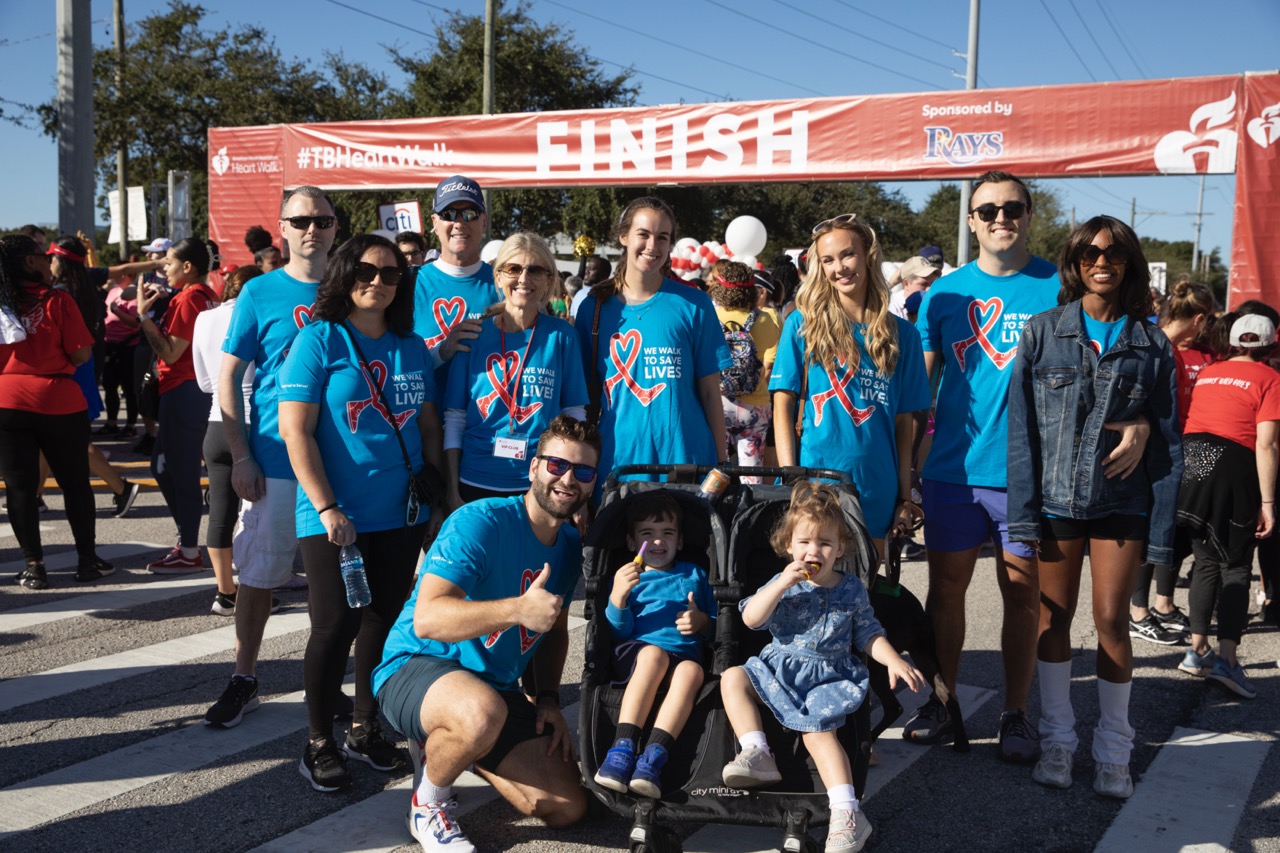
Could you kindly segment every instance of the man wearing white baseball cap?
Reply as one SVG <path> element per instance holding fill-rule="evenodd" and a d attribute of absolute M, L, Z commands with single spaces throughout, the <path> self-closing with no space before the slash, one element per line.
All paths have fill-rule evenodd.
<path fill-rule="evenodd" d="M 908 297 L 917 292 L 926 292 L 932 284 L 941 274 L 941 269 L 922 256 L 915 256 L 904 262 L 897 271 L 902 287 L 891 296 L 889 307 L 890 312 L 904 319 L 908 319 L 905 303 Z"/>

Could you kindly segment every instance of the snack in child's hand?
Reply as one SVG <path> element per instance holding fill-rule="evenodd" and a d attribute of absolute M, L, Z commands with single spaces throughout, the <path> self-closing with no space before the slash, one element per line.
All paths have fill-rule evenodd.
<path fill-rule="evenodd" d="M 815 575 L 821 571 L 821 564 L 816 562 L 812 562 L 808 564 L 811 568 L 811 570 L 806 570 L 802 572 L 805 581 L 810 580 L 813 575 Z"/>
<path fill-rule="evenodd" d="M 643 567 L 643 558 L 648 546 L 648 540 L 644 540 L 641 544 L 637 553 L 633 561 L 637 566 Z"/>

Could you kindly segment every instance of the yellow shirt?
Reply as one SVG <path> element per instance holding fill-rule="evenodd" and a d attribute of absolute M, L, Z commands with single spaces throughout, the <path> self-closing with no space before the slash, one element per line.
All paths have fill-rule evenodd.
<path fill-rule="evenodd" d="M 744 405 L 761 406 L 768 406 L 770 402 L 767 373 L 775 360 L 780 331 L 776 317 L 772 312 L 761 310 L 750 332 L 757 351 L 757 356 L 764 366 L 761 380 L 753 393 L 737 398 L 737 402 Z M 725 309 L 717 304 L 716 309 L 717 317 L 722 324 L 735 323 L 744 326 L 751 311 Z"/>

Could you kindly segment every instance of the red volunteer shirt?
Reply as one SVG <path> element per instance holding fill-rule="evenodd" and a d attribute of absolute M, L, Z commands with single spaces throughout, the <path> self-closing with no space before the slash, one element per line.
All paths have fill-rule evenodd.
<path fill-rule="evenodd" d="M 172 298 L 160 325 L 161 330 L 169 336 L 189 342 L 194 338 L 195 320 L 199 313 L 216 306 L 217 300 L 211 288 L 205 284 L 188 284 Z M 184 382 L 196 380 L 192 351 L 189 344 L 173 365 L 162 360 L 158 361 L 159 393 L 163 394 L 177 387 Z"/>
<path fill-rule="evenodd" d="M 1280 373 L 1263 362 L 1221 361 L 1204 367 L 1199 373 L 1185 430 L 1187 434 L 1208 433 L 1234 441 L 1252 450 L 1256 447 L 1256 425 L 1261 422 L 1280 419 Z"/>
<path fill-rule="evenodd" d="M 14 344 L 0 346 L 0 408 L 22 410 L 54 415 L 73 414 L 87 409 L 85 397 L 72 377 L 76 369 L 69 360 L 69 353 L 94 344 L 94 338 L 86 326 L 74 298 L 67 291 L 42 289 L 41 302 L 21 319 L 28 335 L 25 340 Z"/>

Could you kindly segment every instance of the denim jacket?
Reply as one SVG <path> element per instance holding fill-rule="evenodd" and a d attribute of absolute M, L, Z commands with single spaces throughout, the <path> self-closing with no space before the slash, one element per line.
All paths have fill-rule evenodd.
<path fill-rule="evenodd" d="M 1149 522 L 1146 560 L 1166 564 L 1171 562 L 1177 496 L 1183 465 L 1176 397 L 1176 361 L 1169 341 L 1157 327 L 1127 320 L 1113 348 L 1099 357 L 1085 332 L 1081 302 L 1077 301 L 1034 316 L 1022 330 L 1009 391 L 1008 496 L 1009 538 L 1016 541 L 1040 541 L 1042 513 L 1077 519 L 1093 519 L 1115 514 L 1147 514 Z M 1119 445 L 1120 433 L 1104 429 L 1104 423 L 1145 418 L 1152 428 L 1140 466 L 1126 478 L 1105 478 L 1101 461 Z"/>

